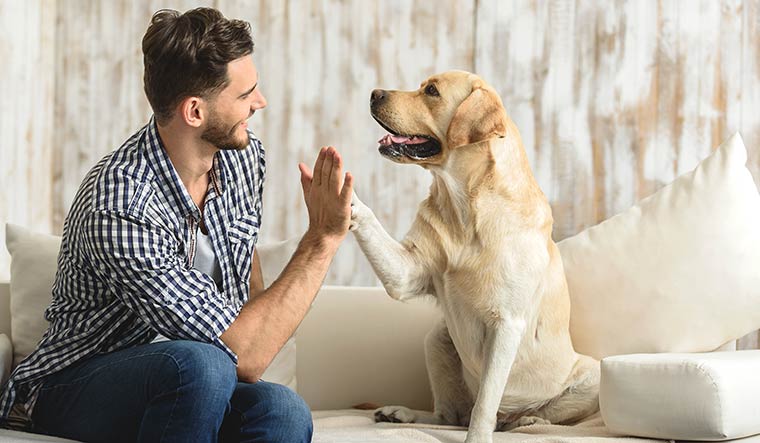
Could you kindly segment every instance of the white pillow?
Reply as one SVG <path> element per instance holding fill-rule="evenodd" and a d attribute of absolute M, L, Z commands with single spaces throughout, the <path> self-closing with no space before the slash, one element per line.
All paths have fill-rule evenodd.
<path fill-rule="evenodd" d="M 6 223 L 6 246 L 11 256 L 10 303 L 11 323 L 11 337 L 13 344 L 13 363 L 14 367 L 34 350 L 49 324 L 44 317 L 44 312 L 51 302 L 53 284 L 57 267 L 57 258 L 61 240 L 59 236 L 36 233 L 17 225 Z"/>
<path fill-rule="evenodd" d="M 9 223 L 6 226 L 6 245 L 11 257 L 10 305 L 11 319 L 11 331 L 13 346 L 13 363 L 14 367 L 34 350 L 48 326 L 48 322 L 44 318 L 44 312 L 51 302 L 53 284 L 57 267 L 57 256 L 60 248 L 61 236 L 36 233 L 20 226 Z M 296 390 L 296 354 L 295 339 L 291 337 L 261 377 L 265 380 L 286 385 L 292 389 Z M 283 242 L 257 247 L 262 264 L 264 281 L 267 286 L 277 277 L 289 259 L 298 243 L 297 238 Z"/>
<path fill-rule="evenodd" d="M 725 440 L 739 438 L 760 433 L 760 402 L 760 382 L 757 377 L 760 367 L 760 350 L 744 350 L 732 352 L 636 354 L 607 357 L 601 362 L 600 407 L 604 423 L 611 432 L 627 435 L 675 440 Z"/>
<path fill-rule="evenodd" d="M 734 134 L 693 171 L 684 175 L 625 212 L 559 243 L 569 287 L 572 307 L 570 329 L 576 351 L 598 358 L 616 354 L 709 351 L 760 327 L 760 195 L 746 166 L 747 154 L 739 134 Z"/>

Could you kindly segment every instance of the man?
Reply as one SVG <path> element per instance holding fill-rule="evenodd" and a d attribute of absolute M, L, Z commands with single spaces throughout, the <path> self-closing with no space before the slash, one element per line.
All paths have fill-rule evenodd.
<path fill-rule="evenodd" d="M 304 317 L 349 226 L 353 177 L 342 174 L 342 159 L 333 147 L 321 149 L 313 171 L 300 163 L 301 181 L 310 224 L 289 264 L 271 287 L 264 289 L 255 245 L 261 220 L 264 152 L 260 142 L 247 128 L 247 119 L 266 106 L 252 58 L 253 44 L 248 23 L 225 19 L 216 9 L 200 8 L 182 14 L 166 9 L 155 14 L 143 40 L 145 91 L 155 115 L 148 124 L 96 165 L 84 179 L 65 222 L 52 303 L 45 314 L 51 324 L 35 352 L 18 366 L 5 390 L 0 411 L 8 424 L 31 419 L 32 430 L 84 441 L 279 441 L 286 442 L 311 441 L 311 413 L 301 398 L 288 388 L 259 380 L 262 373 Z"/>

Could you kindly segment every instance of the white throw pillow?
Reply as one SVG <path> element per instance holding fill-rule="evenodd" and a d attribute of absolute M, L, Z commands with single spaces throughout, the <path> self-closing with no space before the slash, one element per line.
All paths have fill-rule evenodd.
<path fill-rule="evenodd" d="M 559 243 L 570 292 L 572 306 L 570 330 L 576 351 L 598 358 L 617 354 L 709 351 L 760 327 L 760 195 L 746 166 L 747 154 L 740 136 L 735 133 L 693 171 L 680 177 L 630 209 Z"/>
<path fill-rule="evenodd" d="M 23 227 L 7 223 L 6 228 L 6 245 L 11 257 L 10 307 L 11 315 L 11 330 L 13 345 L 13 365 L 15 366 L 35 349 L 48 326 L 48 322 L 44 318 L 44 312 L 51 302 L 53 284 L 57 267 L 57 257 L 60 247 L 61 237 L 33 232 Z M 296 390 L 296 350 L 295 339 L 291 337 L 261 377 L 265 380 L 286 385 L 292 389 Z M 298 243 L 297 239 L 257 247 L 262 264 L 264 281 L 267 286 L 277 277 L 289 259 Z"/>
<path fill-rule="evenodd" d="M 53 284 L 57 267 L 57 257 L 60 247 L 61 237 L 33 232 L 20 226 L 9 223 L 6 226 L 6 245 L 11 257 L 10 303 L 11 321 L 11 333 L 13 345 L 13 365 L 16 365 L 34 350 L 49 324 L 44 317 L 44 312 L 51 302 Z"/>

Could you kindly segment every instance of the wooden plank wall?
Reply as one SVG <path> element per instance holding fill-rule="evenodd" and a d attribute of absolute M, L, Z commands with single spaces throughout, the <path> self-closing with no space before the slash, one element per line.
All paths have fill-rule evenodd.
<path fill-rule="evenodd" d="M 376 155 L 376 140 L 385 133 L 369 117 L 368 100 L 372 88 L 413 89 L 428 75 L 451 68 L 475 71 L 496 87 L 521 131 L 534 172 L 554 208 L 556 240 L 562 239 L 615 214 L 690 169 L 729 134 L 739 130 L 751 151 L 749 165 L 757 180 L 760 175 L 760 20 L 760 0 L 607 1 L 445 0 L 439 2 L 332 0 L 250 2 L 242 0 L 190 1 L 0 0 L 0 58 L 5 63 L 0 75 L 0 223 L 10 221 L 57 234 L 82 176 L 100 157 L 116 147 L 148 119 L 150 111 L 142 91 L 141 39 L 152 13 L 161 6 L 184 10 L 204 3 L 252 23 L 262 90 L 269 100 L 269 108 L 253 117 L 252 126 L 268 148 L 268 174 L 262 242 L 298 237 L 307 226 L 296 167 L 298 161 L 312 162 L 320 146 L 333 144 L 343 152 L 348 169 L 357 177 L 356 191 L 376 213 L 392 235 L 400 239 L 411 224 L 418 203 L 428 194 L 429 175 L 418 167 L 394 165 Z M 377 280 L 350 236 L 325 281 L 332 284 L 377 285 Z M 0 279 L 8 279 L 8 253 L 0 247 Z"/>
<path fill-rule="evenodd" d="M 53 204 L 52 196 L 53 180 L 54 131 L 53 118 L 55 64 L 54 60 L 56 7 L 56 0 L 15 1 L 11 0 L 0 0 L 0 59 L 2 66 L 0 70 L 0 245 L 0 280 L 8 281 L 10 260 L 5 245 L 4 225 L 6 221 L 13 221 L 43 232 L 52 232 Z"/>

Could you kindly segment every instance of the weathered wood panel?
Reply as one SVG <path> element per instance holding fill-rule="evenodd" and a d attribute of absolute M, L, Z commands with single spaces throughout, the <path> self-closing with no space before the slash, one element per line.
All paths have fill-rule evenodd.
<path fill-rule="evenodd" d="M 476 70 L 499 90 L 510 114 L 520 129 L 536 176 L 554 208 L 555 238 L 562 239 L 621 211 L 693 167 L 733 131 L 741 131 L 749 148 L 757 145 L 759 124 L 757 114 L 748 110 L 757 105 L 758 42 L 751 38 L 758 21 L 757 2 L 725 1 L 679 2 L 675 1 L 613 2 L 582 2 L 558 0 L 544 2 L 483 0 L 478 3 L 477 17 Z M 757 179 L 760 173 L 756 148 L 749 164 Z"/>
<path fill-rule="evenodd" d="M 5 245 L 5 221 L 28 226 L 39 231 L 49 232 L 52 228 L 51 187 L 52 156 L 53 146 L 54 58 L 55 0 L 22 1 L 0 0 L 0 58 L 4 66 L 0 70 L 0 244 Z M 0 280 L 8 280 L 10 258 L 4 245 L 0 250 Z"/>
<path fill-rule="evenodd" d="M 74 193 L 87 170 L 146 121 L 150 112 L 142 90 L 141 39 L 152 13 L 161 6 L 184 10 L 202 4 L 216 6 L 229 17 L 239 17 L 252 22 L 262 86 L 270 107 L 255 116 L 251 125 L 268 147 L 268 174 L 262 242 L 299 236 L 307 226 L 296 166 L 298 160 L 312 164 L 320 145 L 333 144 L 343 152 L 348 169 L 357 177 L 356 192 L 371 206 L 393 236 L 402 238 L 427 191 L 430 176 L 420 168 L 396 165 L 378 157 L 375 141 L 384 133 L 368 114 L 368 97 L 372 88 L 411 89 L 431 73 L 456 68 L 476 71 L 497 88 L 521 132 L 537 178 L 554 207 L 557 240 L 573 234 L 624 209 L 691 168 L 726 136 L 739 129 L 751 151 L 750 168 L 760 178 L 760 71 L 759 0 L 584 2 L 580 1 L 478 0 L 437 2 L 323 0 L 251 3 L 243 0 L 144 2 L 66 0 L 0 1 L 0 24 L 11 31 L 0 35 L 0 53 L 9 68 L 0 72 L 0 157 L 0 221 L 11 220 L 45 231 L 59 232 Z M 350 236 L 325 281 L 334 284 L 377 284 L 376 279 Z M 7 275 L 8 257 L 0 250 L 0 279 Z"/>
<path fill-rule="evenodd" d="M 260 73 L 262 91 L 268 97 L 269 107 L 255 116 L 251 125 L 267 146 L 268 175 L 264 206 L 263 240 L 277 240 L 303 235 L 308 221 L 302 198 L 297 162 L 303 161 L 312 166 L 320 146 L 335 145 L 344 156 L 346 167 L 356 178 L 355 191 L 374 211 L 392 235 L 400 239 L 411 224 L 419 202 L 427 196 L 430 175 L 419 167 L 396 165 L 378 156 L 376 142 L 385 132 L 369 115 L 369 95 L 373 88 L 415 89 L 424 78 L 436 72 L 455 68 L 472 70 L 473 39 L 472 24 L 474 1 L 447 0 L 439 2 L 348 2 L 344 1 L 272 2 L 252 9 L 247 2 L 220 1 L 219 6 L 226 15 L 244 18 L 252 23 L 256 46 L 254 58 Z M 326 283 L 376 284 L 377 279 L 350 235 L 335 259 L 326 279 Z"/>
<path fill-rule="evenodd" d="M 119 146 L 132 134 L 146 123 L 152 112 L 142 90 L 142 62 L 141 41 L 153 13 L 160 8 L 172 8 L 183 10 L 205 3 L 189 1 L 149 2 L 66 0 L 58 2 L 56 37 L 57 50 L 55 60 L 55 97 L 52 105 L 55 111 L 55 120 L 53 186 L 53 228 L 56 233 L 62 232 L 63 221 L 81 181 L 92 166 L 103 156 Z"/>

